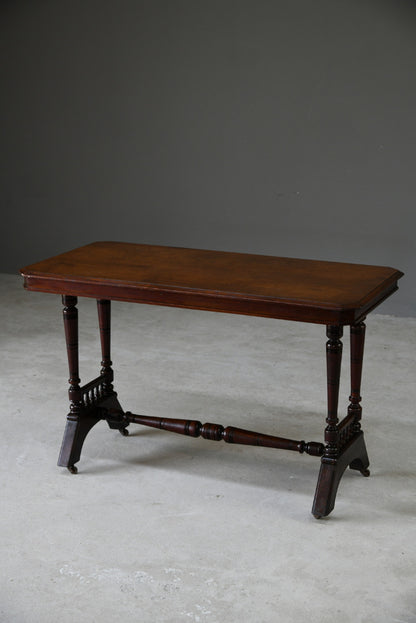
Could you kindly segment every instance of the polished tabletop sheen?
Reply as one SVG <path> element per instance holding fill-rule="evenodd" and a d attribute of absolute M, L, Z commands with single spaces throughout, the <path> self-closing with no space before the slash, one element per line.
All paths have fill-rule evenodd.
<path fill-rule="evenodd" d="M 377 266 L 276 257 L 271 256 L 115 242 L 95 242 L 26 267 L 21 270 L 27 289 L 61 294 L 219 311 L 330 324 L 351 324 L 363 317 L 397 289 L 397 281 L 404 274 L 393 268 Z"/>

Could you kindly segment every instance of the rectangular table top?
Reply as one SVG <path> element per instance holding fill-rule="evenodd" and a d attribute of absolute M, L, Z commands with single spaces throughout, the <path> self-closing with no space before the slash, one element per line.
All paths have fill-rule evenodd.
<path fill-rule="evenodd" d="M 237 253 L 115 242 L 95 242 L 23 268 L 24 286 L 30 290 L 69 295 L 235 313 L 327 324 L 352 324 L 358 321 L 397 289 L 397 282 L 404 273 L 393 268 L 376 266 Z"/>

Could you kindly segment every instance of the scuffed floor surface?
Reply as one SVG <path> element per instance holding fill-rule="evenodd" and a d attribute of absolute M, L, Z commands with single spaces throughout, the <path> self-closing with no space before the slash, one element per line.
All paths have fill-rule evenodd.
<path fill-rule="evenodd" d="M 370 459 L 371 478 L 347 470 L 340 486 L 335 509 L 328 519 L 317 521 L 310 514 L 320 459 L 285 451 L 239 446 L 186 437 L 133 425 L 126 439 L 100 422 L 88 435 L 76 476 L 56 466 L 67 410 L 67 366 L 59 296 L 25 292 L 18 276 L 1 276 L 1 401 L 0 620 L 9 623 L 114 623 L 273 623 L 277 622 L 340 623 L 416 622 L 416 499 L 415 490 L 416 320 L 372 314 L 368 319 L 363 385 L 363 422 Z M 325 415 L 325 327 L 233 315 L 113 303 L 113 356 L 116 389 L 123 407 L 137 413 L 199 419 L 309 441 L 322 441 Z M 79 300 L 82 384 L 98 375 L 100 358 L 95 300 Z M 345 413 L 348 395 L 348 335 L 346 331 L 340 413 Z"/>

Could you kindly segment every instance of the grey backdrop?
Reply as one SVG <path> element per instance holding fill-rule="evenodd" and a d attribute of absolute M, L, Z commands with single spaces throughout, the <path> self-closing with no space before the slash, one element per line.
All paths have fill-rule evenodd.
<path fill-rule="evenodd" d="M 412 1 L 392 0 L 111 0 L 11 0 L 1 3 L 1 119 L 3 127 L 1 172 L 2 232 L 0 251 L 0 270 L 13 273 L 26 264 L 94 240 L 122 240 L 390 265 L 406 271 L 399 292 L 379 309 L 389 314 L 416 315 L 414 210 L 416 147 L 416 6 Z"/>

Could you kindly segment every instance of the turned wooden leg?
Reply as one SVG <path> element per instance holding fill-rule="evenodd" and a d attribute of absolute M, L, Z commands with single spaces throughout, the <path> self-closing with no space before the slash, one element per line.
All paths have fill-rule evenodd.
<path fill-rule="evenodd" d="M 339 391 L 341 368 L 342 354 L 343 346 L 341 340 L 343 333 L 343 328 L 340 326 L 327 326 L 327 333 L 328 340 L 326 345 L 327 367 L 327 403 L 328 409 L 326 421 L 327 425 L 325 432 L 326 449 L 323 458 L 327 459 L 328 464 L 337 458 L 339 441 L 338 434 L 338 411 Z"/>
<path fill-rule="evenodd" d="M 103 378 L 103 386 L 105 395 L 107 396 L 113 394 L 113 387 L 112 382 L 114 377 L 112 367 L 112 362 L 110 357 L 111 343 L 111 300 L 97 300 L 97 305 L 99 324 L 100 337 L 102 358 L 101 363 L 101 369 L 100 373 Z"/>
<path fill-rule="evenodd" d="M 362 411 L 360 390 L 361 392 L 361 384 L 363 361 L 365 334 L 366 327 L 363 321 L 350 327 L 351 359 L 351 394 L 349 398 L 350 402 L 348 409 L 348 414 L 353 417 L 352 427 L 354 433 L 359 434 L 361 431 L 361 423 Z M 360 471 L 365 476 L 370 476 L 368 455 L 365 446 L 364 439 L 362 438 L 361 450 L 350 464 L 350 468 Z"/>
<path fill-rule="evenodd" d="M 67 351 L 69 370 L 69 388 L 68 392 L 70 404 L 70 410 L 68 416 L 59 458 L 57 465 L 67 467 L 72 474 L 78 472 L 74 464 L 79 461 L 83 443 L 89 431 L 101 418 L 92 414 L 85 413 L 82 397 L 82 390 L 80 386 L 78 344 L 78 312 L 76 307 L 77 301 L 76 297 L 63 295 L 62 299 L 63 305 L 63 316 Z"/>
<path fill-rule="evenodd" d="M 318 518 L 328 515 L 334 507 L 337 488 L 342 474 L 337 463 L 339 451 L 338 410 L 339 389 L 342 355 L 342 345 L 341 338 L 343 334 L 342 326 L 330 326 L 326 327 L 328 340 L 326 346 L 327 372 L 327 404 L 328 408 L 326 421 L 325 438 L 326 445 L 324 454 L 321 460 L 321 465 L 312 512 L 314 516 Z"/>
<path fill-rule="evenodd" d="M 359 432 L 361 428 L 360 422 L 362 413 L 362 409 L 360 404 L 361 400 L 361 394 L 360 396 L 364 347 L 365 335 L 365 331 L 366 327 L 363 321 L 350 327 L 351 361 L 351 394 L 349 398 L 350 402 L 348 409 L 348 413 L 353 415 L 354 419 L 354 431 Z"/>
<path fill-rule="evenodd" d="M 340 481 L 344 472 L 347 467 L 360 471 L 365 476 L 369 476 L 369 463 L 363 435 L 360 424 L 361 417 L 360 392 L 365 332 L 365 326 L 363 322 L 351 326 L 351 388 L 350 403 L 347 417 L 339 424 L 337 413 L 342 350 L 342 327 L 328 327 L 327 332 L 329 339 L 327 343 L 327 367 L 328 407 L 327 426 L 325 432 L 326 449 L 321 460 L 321 465 L 312 512 L 317 519 L 326 516 L 334 509 L 336 495 Z"/>
<path fill-rule="evenodd" d="M 102 358 L 100 375 L 103 379 L 103 389 L 105 400 L 104 406 L 110 409 L 122 411 L 121 407 L 117 399 L 117 395 L 113 388 L 114 373 L 113 373 L 111 357 L 111 300 L 106 300 L 98 299 L 97 304 Z M 108 417 L 107 421 L 110 428 L 119 430 L 122 435 L 127 436 L 128 432 L 127 428 L 128 424 L 124 418 L 114 418 Z"/>

